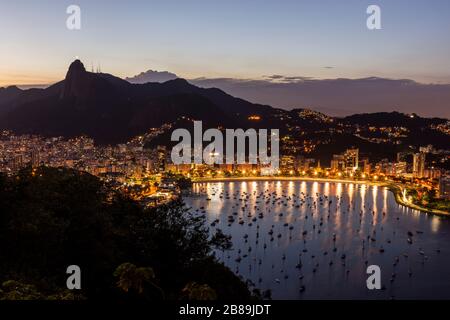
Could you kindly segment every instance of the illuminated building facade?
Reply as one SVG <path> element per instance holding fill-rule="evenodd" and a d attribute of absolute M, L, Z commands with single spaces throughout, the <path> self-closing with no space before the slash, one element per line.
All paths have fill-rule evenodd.
<path fill-rule="evenodd" d="M 417 153 L 413 155 L 413 176 L 417 178 L 423 178 L 424 176 L 425 166 L 425 162 L 426 154 L 422 152 L 421 153 Z"/>

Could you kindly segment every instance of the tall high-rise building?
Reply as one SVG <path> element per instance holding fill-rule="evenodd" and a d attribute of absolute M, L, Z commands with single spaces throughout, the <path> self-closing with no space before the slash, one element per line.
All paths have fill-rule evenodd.
<path fill-rule="evenodd" d="M 331 162 L 331 168 L 333 171 L 337 171 L 344 170 L 345 168 L 345 162 L 344 155 L 339 154 L 335 154 L 332 159 Z"/>
<path fill-rule="evenodd" d="M 167 164 L 166 153 L 167 153 L 166 148 L 165 146 L 158 146 L 157 149 L 158 168 L 158 169 L 161 173 L 162 172 L 165 170 L 166 162 Z"/>
<path fill-rule="evenodd" d="M 13 158 L 11 167 L 12 171 L 17 171 L 23 167 L 23 156 L 21 155 L 17 155 Z"/>
<path fill-rule="evenodd" d="M 348 171 L 349 169 L 354 170 L 358 169 L 359 155 L 359 149 L 355 148 L 351 149 L 347 149 L 345 153 L 344 152 L 345 166 Z"/>
<path fill-rule="evenodd" d="M 420 178 L 424 177 L 425 165 L 425 160 L 426 154 L 421 152 L 422 153 L 417 153 L 413 155 L 413 176 L 419 178 Z"/>
<path fill-rule="evenodd" d="M 364 173 L 366 174 L 370 174 L 371 172 L 371 165 L 368 158 L 366 158 L 362 160 L 362 168 Z"/>
<path fill-rule="evenodd" d="M 293 156 L 289 156 L 285 155 L 287 156 L 281 156 L 280 161 L 280 170 L 288 172 L 295 169 L 295 157 Z"/>
<path fill-rule="evenodd" d="M 33 150 L 31 153 L 31 166 L 34 168 L 39 166 L 40 164 L 40 155 L 38 150 Z"/>
<path fill-rule="evenodd" d="M 300 172 L 304 170 L 305 170 L 305 157 L 300 155 L 295 157 L 294 166 L 294 170 Z"/>

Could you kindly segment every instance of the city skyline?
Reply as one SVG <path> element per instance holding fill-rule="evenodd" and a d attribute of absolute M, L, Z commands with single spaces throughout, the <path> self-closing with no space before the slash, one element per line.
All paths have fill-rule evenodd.
<path fill-rule="evenodd" d="M 343 147 L 338 154 L 329 153 L 319 158 L 307 153 L 298 154 L 293 147 L 285 148 L 279 159 L 279 165 L 276 169 L 269 165 L 262 163 L 259 158 L 256 163 L 244 162 L 220 163 L 175 163 L 172 158 L 170 148 L 164 145 L 149 148 L 148 141 L 156 138 L 167 130 L 171 130 L 172 126 L 168 124 L 160 128 L 152 128 L 146 135 L 134 137 L 125 143 L 105 146 L 97 145 L 93 139 L 83 136 L 70 139 L 61 137 L 44 137 L 36 135 L 15 135 L 7 130 L 0 133 L 0 149 L 4 155 L 0 162 L 0 173 L 11 175 L 28 168 L 35 170 L 42 167 L 67 168 L 89 173 L 128 193 L 136 200 L 151 205 L 160 200 L 170 200 L 175 189 L 162 185 L 157 189 L 154 185 L 155 180 L 164 181 L 165 176 L 179 175 L 195 181 L 222 179 L 303 179 L 315 181 L 334 181 L 346 183 L 374 183 L 383 186 L 395 185 L 401 190 L 397 193 L 401 198 L 396 200 L 404 205 L 438 214 L 447 214 L 448 209 L 438 210 L 427 207 L 427 200 L 423 200 L 423 191 L 444 201 L 449 201 L 450 181 L 445 163 L 449 150 L 435 149 L 432 144 L 407 151 L 397 152 L 395 157 L 381 158 L 366 152 L 361 153 L 358 147 Z M 423 190 L 413 198 L 407 195 L 406 190 Z"/>

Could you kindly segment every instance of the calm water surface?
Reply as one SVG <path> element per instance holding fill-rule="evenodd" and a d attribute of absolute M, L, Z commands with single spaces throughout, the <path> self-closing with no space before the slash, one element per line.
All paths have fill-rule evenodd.
<path fill-rule="evenodd" d="M 450 299 L 450 219 L 425 214 L 398 205 L 392 193 L 383 187 L 353 184 L 294 181 L 274 181 L 242 182 L 229 182 L 199 183 L 193 186 L 194 195 L 185 198 L 186 204 L 194 210 L 206 213 L 209 224 L 232 236 L 233 250 L 216 252 L 217 257 L 235 273 L 262 290 L 271 290 L 273 299 Z M 367 265 L 378 265 L 381 269 L 383 290 L 368 290 L 366 284 L 367 276 L 366 271 Z"/>

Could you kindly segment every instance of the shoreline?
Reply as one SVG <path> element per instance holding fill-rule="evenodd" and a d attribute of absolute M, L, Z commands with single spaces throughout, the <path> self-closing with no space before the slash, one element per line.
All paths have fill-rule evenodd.
<path fill-rule="evenodd" d="M 423 212 L 429 214 L 440 216 L 450 217 L 450 213 L 445 211 L 435 209 L 431 209 L 422 207 L 415 204 L 405 203 L 402 198 L 400 189 L 398 185 L 394 184 L 389 184 L 388 188 L 394 195 L 395 199 L 397 203 L 406 207 Z"/>
<path fill-rule="evenodd" d="M 358 180 L 334 179 L 321 178 L 301 177 L 232 177 L 228 178 L 207 178 L 193 179 L 192 182 L 195 183 L 221 182 L 225 182 L 264 181 L 305 181 L 309 182 L 330 183 L 350 183 L 364 185 L 376 186 L 385 187 L 389 187 L 389 183 L 383 182 L 382 181 L 378 182 Z"/>
<path fill-rule="evenodd" d="M 349 183 L 385 187 L 391 192 L 392 192 L 396 201 L 399 205 L 425 213 L 439 216 L 450 217 L 450 213 L 444 211 L 433 209 L 424 208 L 417 205 L 404 202 L 401 197 L 401 193 L 399 185 L 392 182 L 378 182 L 358 180 L 334 179 L 304 177 L 303 177 L 232 177 L 228 178 L 207 178 L 193 179 L 192 182 L 195 183 L 223 182 L 266 181 L 303 181 L 325 183 Z"/>

